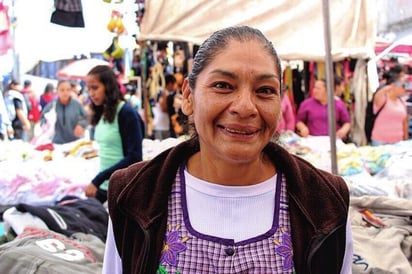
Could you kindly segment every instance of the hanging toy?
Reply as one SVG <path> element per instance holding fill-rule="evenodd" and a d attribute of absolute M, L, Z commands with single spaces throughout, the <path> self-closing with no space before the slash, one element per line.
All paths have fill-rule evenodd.
<path fill-rule="evenodd" d="M 119 73 L 123 73 L 124 71 L 123 65 L 122 63 L 125 51 L 119 44 L 118 39 L 120 38 L 117 36 L 115 37 L 114 37 L 111 44 L 103 53 L 103 57 L 104 59 L 113 63 L 115 68 Z"/>
<path fill-rule="evenodd" d="M 114 68 L 120 73 L 124 73 L 123 63 L 123 59 L 125 51 L 119 44 L 119 36 L 122 34 L 126 34 L 126 30 L 123 22 L 122 13 L 116 10 L 112 10 L 111 17 L 107 25 L 107 29 L 111 32 L 115 34 L 112 41 L 111 45 L 104 51 L 103 55 L 104 59 L 108 60 L 114 64 Z"/>
<path fill-rule="evenodd" d="M 122 59 L 124 55 L 125 51 L 119 44 L 118 38 L 117 36 L 113 38 L 111 45 L 107 48 L 103 54 L 103 57 L 107 60 L 118 59 Z"/>
<path fill-rule="evenodd" d="M 107 26 L 107 28 L 109 31 L 118 35 L 123 34 L 126 32 L 125 25 L 124 27 L 122 15 L 119 11 L 113 10 L 111 14 L 111 17 Z"/>
<path fill-rule="evenodd" d="M 156 98 L 160 90 L 165 90 L 165 82 L 164 69 L 163 65 L 159 62 L 157 62 L 154 66 L 150 68 L 150 75 L 148 80 L 147 81 L 147 86 L 149 93 L 149 98 L 154 99 Z"/>

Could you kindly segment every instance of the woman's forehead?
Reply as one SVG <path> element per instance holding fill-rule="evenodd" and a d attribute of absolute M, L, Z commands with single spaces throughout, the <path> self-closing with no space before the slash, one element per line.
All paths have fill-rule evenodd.
<path fill-rule="evenodd" d="M 63 82 L 58 85 L 58 89 L 64 89 L 71 88 L 71 86 L 69 82 Z"/>
<path fill-rule="evenodd" d="M 256 64 L 260 64 L 262 66 L 268 66 L 274 70 L 277 70 L 276 58 L 271 53 L 268 49 L 264 47 L 262 43 L 256 39 L 244 41 L 239 41 L 235 39 L 231 39 L 229 43 L 225 47 L 220 49 L 211 59 L 211 63 L 217 63 L 214 61 L 221 61 L 218 63 L 229 66 L 236 63 L 247 62 L 252 66 Z"/>
<path fill-rule="evenodd" d="M 226 52 L 230 52 L 234 50 L 233 49 L 238 47 L 239 49 L 243 51 L 247 51 L 252 48 L 257 51 L 254 52 L 257 54 L 259 53 L 266 54 L 273 57 L 272 55 L 266 47 L 265 49 L 265 44 L 261 41 L 257 39 L 242 40 L 234 39 L 236 38 L 232 38 L 230 39 L 229 39 L 227 44 L 223 47 L 221 49 L 218 53 Z"/>

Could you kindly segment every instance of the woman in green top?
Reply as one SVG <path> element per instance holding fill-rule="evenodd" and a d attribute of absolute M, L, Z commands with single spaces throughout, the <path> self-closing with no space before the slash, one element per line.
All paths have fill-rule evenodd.
<path fill-rule="evenodd" d="M 108 179 L 115 170 L 129 166 L 131 164 L 142 160 L 142 146 L 144 127 L 142 120 L 137 111 L 124 101 L 116 76 L 113 71 L 109 66 L 102 66 L 100 65 L 93 68 L 88 74 L 86 78 L 86 84 L 91 102 L 91 125 L 95 128 L 94 136 L 99 147 L 100 167 L 100 171 L 88 185 L 85 192 L 87 197 L 95 197 L 103 203 L 107 200 Z"/>

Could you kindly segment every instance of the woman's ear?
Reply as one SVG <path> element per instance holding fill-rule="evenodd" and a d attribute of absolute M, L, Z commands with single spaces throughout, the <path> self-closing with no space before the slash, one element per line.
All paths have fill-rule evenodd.
<path fill-rule="evenodd" d="M 188 116 L 192 114 L 193 112 L 193 93 L 189 85 L 188 79 L 186 78 L 185 77 L 182 87 L 183 99 L 181 108 L 183 113 Z"/>

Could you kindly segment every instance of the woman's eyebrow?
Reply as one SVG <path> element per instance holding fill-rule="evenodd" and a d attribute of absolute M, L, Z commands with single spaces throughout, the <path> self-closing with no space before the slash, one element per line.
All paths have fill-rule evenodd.
<path fill-rule="evenodd" d="M 220 69 L 216 69 L 211 71 L 211 74 L 217 74 L 221 75 L 234 79 L 238 79 L 239 77 L 235 74 L 231 72 L 224 70 Z"/>
<path fill-rule="evenodd" d="M 212 71 L 211 70 L 211 74 L 218 74 L 223 75 L 230 78 L 234 79 L 238 79 L 239 77 L 235 74 L 231 72 L 224 70 L 220 69 L 216 69 Z M 277 74 L 273 73 L 266 73 L 264 74 L 259 75 L 255 78 L 258 80 L 262 80 L 274 78 L 278 81 L 279 77 Z"/>

